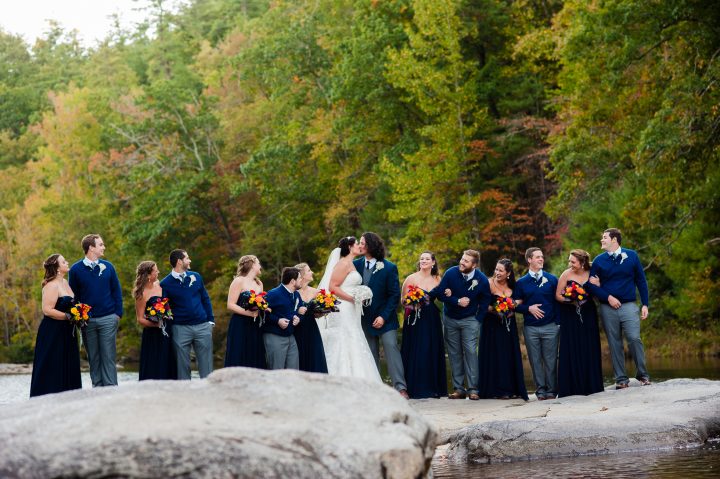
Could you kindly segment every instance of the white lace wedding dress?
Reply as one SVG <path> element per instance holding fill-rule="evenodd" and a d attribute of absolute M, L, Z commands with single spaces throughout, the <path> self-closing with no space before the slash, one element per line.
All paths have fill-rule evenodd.
<path fill-rule="evenodd" d="M 361 323 L 362 304 L 345 300 L 341 300 L 338 306 L 339 311 L 318 319 L 318 323 L 326 356 L 329 375 L 359 377 L 382 382 L 380 375 L 364 334 Z M 360 289 L 368 287 L 362 286 L 362 276 L 354 270 L 347 275 L 341 286 L 344 291 L 352 295 Z M 335 267 L 329 260 L 328 267 Z"/>

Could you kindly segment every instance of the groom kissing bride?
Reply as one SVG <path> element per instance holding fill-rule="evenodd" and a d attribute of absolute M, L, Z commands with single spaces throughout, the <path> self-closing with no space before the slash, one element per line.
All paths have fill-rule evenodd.
<path fill-rule="evenodd" d="M 385 259 L 385 247 L 381 238 L 375 233 L 365 232 L 359 242 L 353 236 L 342 238 L 328 260 L 324 276 L 320 283 L 320 288 L 329 289 L 343 301 L 339 305 L 340 312 L 330 314 L 320 327 L 327 360 L 328 370 L 331 375 L 362 377 L 381 382 L 379 372 L 379 349 L 381 341 L 387 359 L 388 371 L 395 387 L 403 397 L 408 398 L 402 361 L 397 341 L 397 331 L 399 324 L 396 310 L 400 300 L 399 278 L 396 265 Z M 364 256 L 354 261 L 355 256 Z"/>

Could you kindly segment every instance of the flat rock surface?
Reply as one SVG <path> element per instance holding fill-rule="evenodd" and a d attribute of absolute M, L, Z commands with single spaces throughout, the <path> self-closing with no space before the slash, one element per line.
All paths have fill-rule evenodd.
<path fill-rule="evenodd" d="M 608 389 L 604 392 L 588 396 L 575 396 L 546 401 L 498 400 L 414 400 L 410 403 L 439 430 L 441 444 L 448 444 L 443 450 L 444 459 L 453 462 L 489 462 L 519 460 L 698 446 L 709 438 L 720 436 L 720 381 L 675 379 L 643 387 L 633 379 L 630 388 L 623 390 Z"/>
<path fill-rule="evenodd" d="M 436 442 L 436 434 L 427 421 L 391 388 L 359 379 L 286 371 L 263 371 L 245 368 L 226 368 L 215 372 L 206 380 L 178 381 L 145 381 L 112 388 L 73 391 L 40 397 L 3 407 L 0 412 L 0 477 L 210 477 L 215 478 L 298 477 L 359 477 L 417 478 L 428 474 Z"/>

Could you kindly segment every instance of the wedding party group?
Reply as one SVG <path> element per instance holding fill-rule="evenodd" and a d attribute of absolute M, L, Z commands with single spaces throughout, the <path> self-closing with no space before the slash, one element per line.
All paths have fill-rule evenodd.
<path fill-rule="evenodd" d="M 604 230 L 600 243 L 603 250 L 591 263 L 589 253 L 578 248 L 569 252 L 568 267 L 559 278 L 544 270 L 543 250 L 534 246 L 525 251 L 528 273 L 516 280 L 513 261 L 501 258 L 489 278 L 479 269 L 480 253 L 472 248 L 464 251 L 457 265 L 440 274 L 435 254 L 427 250 L 419 256 L 416 270 L 400 283 L 397 265 L 387 259 L 382 237 L 371 232 L 341 238 L 329 256 L 319 286 L 313 287 L 314 273 L 306 262 L 282 269 L 280 284 L 266 292 L 259 277 L 263 266 L 254 254 L 241 257 L 228 291 L 227 308 L 231 314 L 224 365 L 271 369 L 294 369 L 381 382 L 380 353 L 382 348 L 392 386 L 405 398 L 495 399 L 529 398 L 525 384 L 516 313 L 523 315 L 523 335 L 538 401 L 562 396 L 587 395 L 604 391 L 598 315 L 601 319 L 609 343 L 616 389 L 628 388 L 623 338 L 627 341 L 641 385 L 650 385 L 640 333 L 640 321 L 647 317 L 649 303 L 647 282 L 637 252 L 621 247 L 622 235 L 616 227 Z M 38 329 L 30 392 L 30 397 L 81 388 L 79 337 L 86 350 L 93 387 L 117 385 L 116 335 L 123 308 L 122 291 L 114 266 L 103 258 L 106 247 L 100 235 L 90 233 L 80 241 L 85 256 L 71 266 L 60 253 L 46 258 L 42 294 L 43 319 Z M 176 249 L 169 254 L 170 273 L 160 280 L 157 263 L 145 260 L 138 265 L 133 293 L 137 321 L 143 328 L 138 379 L 191 379 L 191 348 L 201 379 L 213 372 L 213 308 L 201 274 L 190 270 L 191 260 L 186 250 Z M 402 345 L 398 340 L 398 306 L 403 310 Z M 448 392 L 446 353 L 451 373 L 452 391 Z M 638 291 L 642 306 L 637 305 Z"/>

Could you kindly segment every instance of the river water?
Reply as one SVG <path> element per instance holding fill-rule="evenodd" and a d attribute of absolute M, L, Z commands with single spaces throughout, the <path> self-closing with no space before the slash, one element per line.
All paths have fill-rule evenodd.
<path fill-rule="evenodd" d="M 706 446 L 692 450 L 640 452 L 612 455 L 579 457 L 491 464 L 452 464 L 444 461 L 440 447 L 433 462 L 433 473 L 435 478 L 476 477 L 481 478 L 517 478 L 540 477 L 568 478 L 585 477 L 611 477 L 620 479 L 661 478 L 720 478 L 720 441 L 710 441 Z M 648 359 L 648 368 L 655 382 L 675 378 L 700 378 L 720 380 L 720 358 L 676 359 Z M 29 394 L 30 374 L 18 375 L 0 375 L 0 406 L 27 400 Z M 137 371 L 120 371 L 118 375 L 119 384 L 138 381 Z M 525 364 L 528 392 L 533 390 L 529 367 Z M 89 373 L 82 373 L 83 388 L 89 388 L 91 383 Z M 604 370 L 606 385 L 612 384 L 612 371 Z M 629 374 L 633 371 L 633 365 L 628 360 Z"/>

